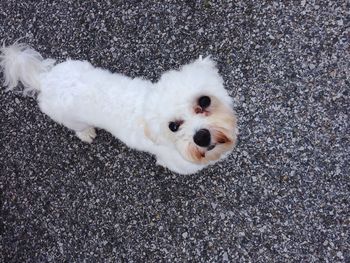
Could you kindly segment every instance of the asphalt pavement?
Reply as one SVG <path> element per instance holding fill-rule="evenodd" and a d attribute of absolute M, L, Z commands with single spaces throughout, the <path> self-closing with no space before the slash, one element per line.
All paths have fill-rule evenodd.
<path fill-rule="evenodd" d="M 211 55 L 217 63 L 239 118 L 239 142 L 234 152 L 223 162 L 190 176 L 178 175 L 155 165 L 155 159 L 148 154 L 132 150 L 106 132 L 99 129 L 97 138 L 91 145 L 81 142 L 72 132 L 56 123 L 40 112 L 34 99 L 0 89 L 0 262 L 282 262 L 350 262 L 350 131 L 349 127 L 350 51 L 350 1 L 211 1 L 139 1 L 135 0 L 113 1 L 28 1 L 7 0 L 0 2 L 0 40 L 9 44 L 20 37 L 45 56 L 63 61 L 68 58 L 87 60 L 98 66 L 133 77 L 142 77 L 156 81 L 165 70 L 176 68 L 202 55 Z"/>

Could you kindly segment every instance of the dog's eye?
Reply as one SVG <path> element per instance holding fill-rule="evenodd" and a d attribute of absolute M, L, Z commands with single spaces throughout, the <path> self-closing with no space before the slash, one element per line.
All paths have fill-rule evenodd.
<path fill-rule="evenodd" d="M 173 132 L 175 132 L 179 129 L 180 125 L 178 123 L 174 122 L 170 122 L 169 125 L 169 129 Z"/>
<path fill-rule="evenodd" d="M 198 100 L 198 105 L 203 109 L 204 109 L 210 106 L 211 101 L 210 97 L 206 96 L 201 96 Z"/>
<path fill-rule="evenodd" d="M 173 121 L 175 122 L 170 122 L 168 128 L 169 126 L 169 129 L 173 132 L 179 131 L 178 130 L 180 126 L 183 122 L 184 121 Z"/>

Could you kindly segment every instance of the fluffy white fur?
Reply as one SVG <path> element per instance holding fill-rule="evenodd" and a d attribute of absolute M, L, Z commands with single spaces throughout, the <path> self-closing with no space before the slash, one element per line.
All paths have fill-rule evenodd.
<path fill-rule="evenodd" d="M 235 144 L 237 131 L 236 126 L 236 118 L 232 108 L 232 101 L 223 86 L 223 81 L 219 74 L 215 64 L 210 57 L 200 58 L 178 70 L 172 70 L 163 74 L 158 82 L 154 83 L 140 78 L 134 79 L 102 69 L 93 67 L 89 62 L 68 60 L 62 63 L 55 64 L 54 60 L 48 59 L 43 59 L 39 53 L 23 44 L 15 44 L 1 49 L 0 64 L 4 74 L 4 84 L 10 90 L 17 86 L 19 81 L 23 84 L 25 93 L 34 91 L 37 95 L 38 102 L 40 109 L 55 121 L 75 131 L 80 139 L 87 142 L 92 142 L 96 135 L 94 127 L 105 129 L 130 147 L 141 151 L 145 151 L 155 155 L 157 159 L 157 164 L 164 166 L 175 172 L 182 174 L 191 174 L 223 158 L 232 151 Z M 203 128 L 210 131 L 213 150 L 198 146 L 194 141 L 193 137 L 196 132 Z M 198 99 L 201 95 L 211 97 L 211 105 L 205 110 L 198 109 Z M 174 132 L 169 129 L 169 124 L 173 120 L 181 124 L 179 130 Z"/>

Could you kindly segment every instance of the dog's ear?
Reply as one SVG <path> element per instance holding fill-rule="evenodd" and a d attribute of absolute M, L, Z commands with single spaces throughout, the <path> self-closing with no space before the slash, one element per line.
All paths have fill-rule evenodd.
<path fill-rule="evenodd" d="M 189 88 L 193 87 L 195 88 L 199 86 L 198 82 L 204 82 L 208 81 L 212 82 L 215 81 L 219 81 L 220 83 L 211 84 L 215 86 L 221 85 L 222 79 L 218 74 L 218 69 L 214 60 L 209 56 L 205 57 L 201 56 L 193 61 L 180 67 L 178 70 L 171 70 L 163 73 L 158 83 L 161 88 L 168 87 L 172 89 L 176 88 L 180 85 Z"/>
<path fill-rule="evenodd" d="M 211 68 L 216 68 L 216 62 L 212 59 L 211 55 L 209 55 L 203 58 L 203 57 L 201 54 L 198 59 L 197 58 L 196 62 L 206 66 L 213 67 Z"/>
<path fill-rule="evenodd" d="M 145 136 L 155 144 L 159 144 L 158 140 L 157 139 L 158 136 L 156 136 L 155 132 L 151 130 L 150 126 L 147 124 L 146 120 L 142 119 L 141 121 L 140 119 L 140 124 L 142 125 L 144 134 L 145 134 Z"/>

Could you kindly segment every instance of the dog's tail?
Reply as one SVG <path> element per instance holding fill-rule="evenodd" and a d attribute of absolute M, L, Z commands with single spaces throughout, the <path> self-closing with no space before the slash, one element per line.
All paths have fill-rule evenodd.
<path fill-rule="evenodd" d="M 4 81 L 4 86 L 7 87 L 7 90 L 13 90 L 17 86 L 19 81 L 24 85 L 23 94 L 25 95 L 29 93 L 31 94 L 36 93 L 40 90 L 40 85 L 39 76 L 41 73 L 49 71 L 52 67 L 54 65 L 55 61 L 51 59 L 43 59 L 41 55 L 36 51 L 25 44 L 16 42 L 12 45 L 7 47 L 3 44 L 2 48 L 0 48 L 0 68 L 3 73 Z"/>

